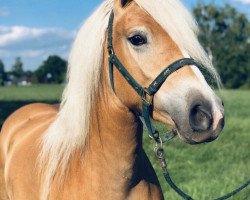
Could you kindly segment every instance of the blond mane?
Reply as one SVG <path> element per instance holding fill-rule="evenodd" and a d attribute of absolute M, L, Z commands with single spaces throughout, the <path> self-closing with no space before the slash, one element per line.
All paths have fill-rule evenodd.
<path fill-rule="evenodd" d="M 69 60 L 68 74 L 67 78 L 68 80 L 67 85 L 63 93 L 62 102 L 60 106 L 60 110 L 55 120 L 49 128 L 43 138 L 41 146 L 41 152 L 39 158 L 39 166 L 46 173 L 42 187 L 43 189 L 41 199 L 45 200 L 49 197 L 50 187 L 58 168 L 65 170 L 71 155 L 78 148 L 83 148 L 90 129 L 90 118 L 92 107 L 96 94 L 103 62 L 103 47 L 105 39 L 105 34 L 108 24 L 109 15 L 114 4 L 114 0 L 106 0 L 100 6 L 85 22 L 81 28 L 77 36 L 73 45 Z M 205 65 L 217 79 L 217 74 L 208 56 L 199 43 L 196 35 L 198 30 L 196 23 L 189 11 L 185 8 L 179 0 L 135 0 L 139 6 L 155 19 L 166 31 L 181 49 L 185 50 L 189 55 Z"/>
<path fill-rule="evenodd" d="M 43 138 L 41 152 L 39 158 L 39 166 L 42 171 L 45 171 L 45 177 L 43 181 L 41 199 L 45 200 L 48 198 L 51 182 L 59 166 L 63 170 L 65 170 L 71 155 L 77 147 L 83 147 L 90 128 L 90 117 L 92 105 L 94 101 L 95 95 L 97 90 L 99 77 L 103 58 L 103 48 L 102 48 L 105 38 L 105 34 L 108 24 L 109 14 L 113 6 L 113 0 L 107 0 L 87 19 L 79 31 L 75 40 L 70 55 L 67 76 L 67 85 L 63 93 L 62 102 L 60 106 L 60 110 L 55 120 L 49 128 Z"/>

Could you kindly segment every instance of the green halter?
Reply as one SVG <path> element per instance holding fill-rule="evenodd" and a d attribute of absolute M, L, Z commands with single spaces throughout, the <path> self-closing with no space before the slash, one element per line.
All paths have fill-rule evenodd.
<path fill-rule="evenodd" d="M 108 41 L 109 63 L 109 70 L 110 82 L 113 90 L 115 91 L 113 69 L 114 65 L 122 75 L 127 81 L 134 89 L 142 99 L 142 113 L 139 114 L 141 120 L 146 127 L 149 133 L 150 137 L 154 138 L 157 143 L 165 142 L 173 138 L 176 134 L 176 130 L 173 130 L 168 133 L 162 138 L 160 136 L 158 131 L 154 127 L 151 122 L 152 111 L 153 109 L 153 98 L 155 94 L 160 88 L 167 78 L 174 72 L 183 67 L 187 65 L 194 65 L 200 68 L 205 68 L 201 64 L 197 63 L 194 59 L 190 58 L 184 58 L 176 61 L 171 64 L 165 68 L 147 88 L 142 87 L 131 75 L 117 57 L 113 48 L 112 40 L 113 28 L 114 13 L 111 11 L 108 28 Z"/>
<path fill-rule="evenodd" d="M 191 58 L 184 58 L 176 61 L 171 64 L 165 68 L 147 88 L 144 88 L 133 78 L 120 61 L 115 54 L 112 43 L 113 24 L 114 16 L 113 10 L 110 16 L 108 28 L 108 41 L 109 63 L 109 68 L 110 82 L 113 89 L 115 92 L 114 84 L 114 80 L 113 67 L 115 66 L 127 81 L 134 89 L 142 99 L 142 113 L 139 113 L 139 116 L 144 125 L 147 127 L 150 137 L 154 138 L 156 142 L 156 146 L 154 150 L 157 158 L 158 158 L 165 179 L 171 188 L 185 200 L 193 200 L 193 198 L 184 192 L 175 184 L 171 178 L 167 168 L 167 164 L 166 160 L 164 156 L 164 150 L 161 144 L 170 140 L 176 136 L 176 130 L 173 130 L 168 133 L 162 138 L 152 124 L 150 116 L 152 115 L 153 104 L 153 100 L 154 94 L 158 91 L 169 75 L 186 65 L 192 65 L 197 66 L 200 70 L 204 71 L 204 66 L 197 62 Z M 240 187 L 233 191 L 215 200 L 224 200 L 229 198 L 233 196 L 250 185 L 250 180 L 249 180 Z M 148 101 L 147 96 L 150 97 Z"/>

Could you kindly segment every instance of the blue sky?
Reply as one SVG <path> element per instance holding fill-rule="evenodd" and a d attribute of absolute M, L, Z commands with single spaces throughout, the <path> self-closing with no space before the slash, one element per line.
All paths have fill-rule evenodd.
<path fill-rule="evenodd" d="M 70 48 L 77 31 L 84 19 L 91 14 L 96 7 L 103 1 L 101 0 L 75 0 L 73 1 L 59 0 L 0 0 L 0 58 L 4 63 L 7 70 L 9 70 L 13 64 L 16 57 L 20 56 L 23 61 L 25 70 L 34 70 L 50 55 L 56 54 L 66 59 L 67 59 Z M 210 2 L 219 4 L 223 4 L 226 2 L 234 6 L 242 12 L 245 12 L 250 18 L 250 0 L 222 0 L 218 1 L 214 0 L 203 0 L 203 2 Z M 196 5 L 199 0 L 182 0 L 189 9 Z"/>

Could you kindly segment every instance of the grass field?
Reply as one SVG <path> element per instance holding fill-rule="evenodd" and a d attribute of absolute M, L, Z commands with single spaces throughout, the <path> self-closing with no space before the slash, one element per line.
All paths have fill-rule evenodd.
<path fill-rule="evenodd" d="M 191 195 L 197 200 L 209 200 L 222 195 L 237 187 L 242 183 L 250 178 L 250 91 L 225 91 L 220 94 L 225 102 L 226 114 L 226 125 L 224 130 L 220 137 L 214 142 L 196 146 L 192 146 L 184 143 L 177 138 L 165 145 L 166 154 L 168 158 L 170 172 L 173 178 L 182 189 Z M 4 121 L 7 116 L 16 109 L 21 106 L 31 102 L 40 102 L 55 103 L 59 101 L 62 90 L 62 86 L 54 85 L 46 86 L 18 87 L 10 87 L 0 88 L 0 124 Z M 176 200 L 180 199 L 165 183 L 152 152 L 153 144 L 145 134 L 144 142 L 144 146 L 151 161 L 156 169 L 159 178 L 164 192 L 165 198 L 169 200 Z M 250 186 L 240 194 L 231 199 L 239 200 L 250 199 Z M 164 131 L 164 125 L 157 124 L 158 130 Z"/>
<path fill-rule="evenodd" d="M 3 122 L 6 118 L 11 113 L 20 107 L 27 104 L 35 102 L 57 103 L 60 99 L 63 88 L 63 86 L 59 85 L 35 85 L 31 87 L 17 87 L 13 86 L 9 87 L 0 87 L 0 127 Z"/>

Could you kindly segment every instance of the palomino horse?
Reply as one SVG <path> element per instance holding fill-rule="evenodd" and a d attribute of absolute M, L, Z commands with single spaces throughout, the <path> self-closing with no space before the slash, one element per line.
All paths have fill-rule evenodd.
<path fill-rule="evenodd" d="M 208 57 L 198 42 L 196 34 L 196 24 L 192 17 L 179 0 L 106 0 L 85 23 L 79 32 L 74 44 L 69 61 L 68 81 L 61 105 L 34 104 L 23 107 L 10 116 L 4 124 L 0 136 L 0 200 L 12 199 L 16 200 L 55 199 L 65 200 L 94 199 L 110 199 L 114 200 L 129 199 L 163 199 L 163 195 L 155 173 L 142 147 L 142 124 L 135 113 L 142 112 L 141 98 L 116 68 L 114 68 L 114 92 L 110 83 L 109 64 L 109 52 L 107 48 L 107 28 L 110 15 L 113 9 L 114 15 L 112 38 L 114 51 L 127 70 L 141 86 L 146 87 L 169 65 L 175 61 L 189 56 L 205 66 L 216 77 L 216 73 Z M 180 138 L 189 143 L 199 143 L 211 141 L 217 138 L 223 127 L 223 108 L 221 100 L 216 96 L 205 80 L 198 68 L 192 65 L 187 65 L 172 73 L 154 96 L 152 118 L 170 126 L 175 127 Z"/>

